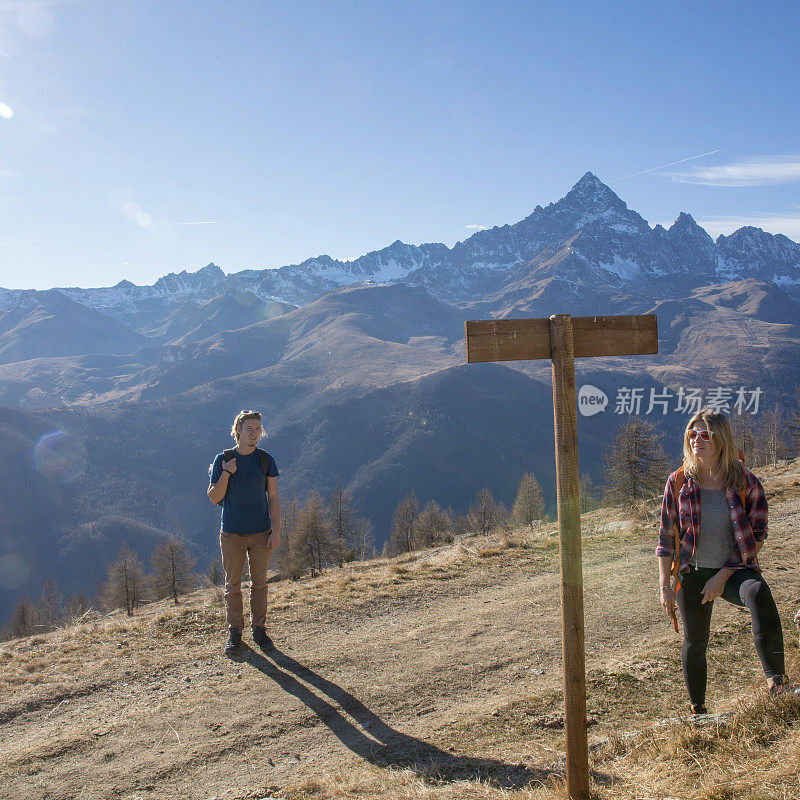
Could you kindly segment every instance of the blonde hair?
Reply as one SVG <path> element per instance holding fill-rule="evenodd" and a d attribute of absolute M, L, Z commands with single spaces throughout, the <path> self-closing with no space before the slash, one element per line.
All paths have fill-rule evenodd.
<path fill-rule="evenodd" d="M 242 410 L 237 415 L 233 423 L 231 430 L 231 435 L 238 444 L 243 424 L 248 420 L 257 420 L 261 422 L 262 417 L 260 412 Z"/>
<path fill-rule="evenodd" d="M 706 407 L 694 414 L 688 423 L 684 432 L 683 450 L 685 474 L 695 480 L 699 479 L 699 463 L 692 450 L 688 436 L 688 431 L 698 422 L 704 422 L 718 450 L 719 473 L 726 488 L 737 489 L 746 482 L 744 467 L 739 457 L 739 450 L 735 444 L 729 420 L 724 413 Z"/>

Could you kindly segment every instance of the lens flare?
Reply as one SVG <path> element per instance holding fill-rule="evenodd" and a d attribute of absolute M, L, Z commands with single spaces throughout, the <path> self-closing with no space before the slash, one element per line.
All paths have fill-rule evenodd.
<path fill-rule="evenodd" d="M 78 438 L 62 431 L 56 431 L 40 438 L 34 447 L 33 460 L 35 468 L 49 479 L 61 483 L 70 483 L 82 474 L 86 466 L 88 456 L 85 446 Z"/>
<path fill-rule="evenodd" d="M 26 583 L 30 575 L 30 568 L 27 562 L 15 553 L 0 556 L 0 589 L 7 590 L 13 590 L 17 589 Z"/>

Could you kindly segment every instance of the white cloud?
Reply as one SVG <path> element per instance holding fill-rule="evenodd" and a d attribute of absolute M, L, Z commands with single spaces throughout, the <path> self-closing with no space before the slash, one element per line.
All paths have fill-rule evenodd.
<path fill-rule="evenodd" d="M 615 179 L 612 183 L 622 180 L 634 177 L 666 168 L 680 163 L 705 157 L 721 152 L 721 149 L 715 150 L 693 156 L 684 158 L 655 167 L 642 170 L 638 172 Z"/>
<path fill-rule="evenodd" d="M 711 216 L 697 221 L 714 239 L 719 235 L 729 235 L 739 228 L 749 226 L 761 228 L 769 233 L 776 234 L 780 233 L 795 241 L 800 243 L 800 209 L 792 213 L 782 214 L 756 213 L 749 215 Z"/>
<path fill-rule="evenodd" d="M 476 224 L 465 225 L 465 229 L 470 230 L 486 230 L 488 226 Z"/>
<path fill-rule="evenodd" d="M 134 201 L 127 201 L 121 207 L 121 211 L 125 217 L 132 221 L 141 227 L 148 228 L 152 227 L 153 223 L 153 219 L 151 215 L 142 210 Z"/>
<path fill-rule="evenodd" d="M 140 207 L 136 202 L 129 200 L 121 204 L 120 211 L 126 218 L 135 224 L 150 231 L 158 241 L 175 241 L 176 237 L 175 226 L 209 225 L 220 224 L 219 221 L 204 220 L 200 221 L 188 221 L 174 222 L 162 219 L 154 219 L 151 214 Z"/>
<path fill-rule="evenodd" d="M 12 108 L 5 103 L 0 100 L 0 117 L 9 120 L 13 118 L 14 114 Z"/>
<path fill-rule="evenodd" d="M 702 168 L 695 168 L 692 172 L 680 173 L 672 173 L 671 177 L 674 182 L 724 187 L 758 186 L 800 181 L 800 155 L 787 155 L 785 156 L 762 156 L 750 158 L 724 165 Z"/>

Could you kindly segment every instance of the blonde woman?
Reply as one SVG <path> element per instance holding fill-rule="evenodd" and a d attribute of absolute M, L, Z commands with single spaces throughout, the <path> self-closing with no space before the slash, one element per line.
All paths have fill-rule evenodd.
<path fill-rule="evenodd" d="M 740 461 L 728 419 L 723 413 L 705 407 L 691 418 L 684 432 L 684 465 L 668 478 L 662 506 L 658 548 L 661 605 L 674 618 L 676 603 L 683 621 L 684 637 L 682 653 L 683 672 L 693 715 L 706 713 L 707 651 L 713 602 L 719 598 L 750 610 L 754 643 L 772 694 L 797 691 L 786 679 L 782 628 L 776 605 L 758 564 L 757 556 L 767 537 L 767 502 L 762 484 Z M 677 595 L 671 577 L 675 559 L 677 563 Z M 675 552 L 675 530 L 676 522 L 679 536 L 679 553 Z"/>

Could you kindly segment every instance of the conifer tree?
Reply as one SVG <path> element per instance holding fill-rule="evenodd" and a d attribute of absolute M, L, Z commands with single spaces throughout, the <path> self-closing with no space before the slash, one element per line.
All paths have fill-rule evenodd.
<path fill-rule="evenodd" d="M 612 502 L 633 503 L 637 500 L 661 494 L 668 475 L 668 460 L 661 444 L 663 433 L 659 431 L 654 423 L 633 415 L 628 421 L 624 423 L 613 437 L 607 449 L 604 461 L 607 498 Z"/>
<path fill-rule="evenodd" d="M 594 510 L 598 507 L 599 503 L 598 489 L 594 481 L 588 473 L 584 473 L 580 478 L 580 511 L 583 513 Z"/>
<path fill-rule="evenodd" d="M 412 544 L 415 549 L 423 548 L 453 540 L 452 522 L 448 513 L 435 501 L 431 500 L 423 507 L 414 524 L 414 529 L 412 533 Z"/>
<path fill-rule="evenodd" d="M 312 490 L 303 506 L 299 508 L 297 518 L 292 531 L 289 546 L 289 559 L 295 571 L 300 570 L 300 575 L 309 570 L 312 577 L 322 572 L 333 556 L 335 549 L 329 512 L 319 491 Z"/>
<path fill-rule="evenodd" d="M 197 559 L 190 554 L 182 541 L 175 539 L 168 539 L 157 544 L 150 558 L 152 570 L 152 581 L 155 597 L 159 599 L 172 596 L 174 604 L 179 604 L 179 596 L 190 590 L 195 583 L 195 577 L 192 571 Z"/>
<path fill-rule="evenodd" d="M 340 479 L 335 490 L 331 494 L 329 498 L 329 509 L 333 546 L 333 557 L 338 566 L 342 566 L 344 562 L 352 559 L 358 536 L 358 518 L 354 510 L 352 497 L 344 488 Z"/>
<path fill-rule="evenodd" d="M 776 466 L 778 460 L 786 455 L 788 449 L 785 436 L 786 424 L 781 408 L 777 405 L 760 415 L 756 438 L 760 455 L 760 464 Z"/>
<path fill-rule="evenodd" d="M 43 583 L 42 593 L 36 603 L 35 610 L 37 621 L 36 627 L 43 631 L 52 631 L 60 624 L 63 614 L 63 597 L 58 590 L 56 579 L 49 576 Z"/>
<path fill-rule="evenodd" d="M 470 529 L 486 535 L 492 530 L 504 525 L 507 519 L 507 512 L 504 506 L 496 502 L 488 487 L 484 487 L 477 494 L 467 513 L 467 522 Z"/>
<path fill-rule="evenodd" d="M 414 549 L 414 532 L 416 521 L 420 511 L 419 502 L 412 490 L 396 507 L 393 517 L 389 541 L 389 551 L 393 554 L 399 554 L 409 552 Z"/>
<path fill-rule="evenodd" d="M 522 477 L 519 484 L 517 494 L 512 508 L 511 515 L 512 520 L 515 525 L 528 527 L 532 526 L 534 521 L 541 520 L 544 515 L 545 507 L 541 486 L 532 473 L 526 472 Z"/>
<path fill-rule="evenodd" d="M 800 456 L 800 384 L 796 388 L 796 402 L 794 407 L 790 410 L 789 417 L 787 424 L 787 433 L 792 449 L 792 455 L 796 456 Z"/>
<path fill-rule="evenodd" d="M 15 638 L 30 636 L 34 633 L 36 621 L 36 614 L 34 606 L 27 597 L 24 597 L 17 602 L 11 615 L 9 622 L 10 637 Z"/>
<path fill-rule="evenodd" d="M 132 616 L 135 610 L 143 602 L 145 581 L 143 568 L 139 557 L 123 542 L 120 547 L 116 559 L 108 568 L 104 594 L 105 603 L 112 608 L 125 608 L 128 616 Z"/>
<path fill-rule="evenodd" d="M 745 463 L 755 467 L 760 461 L 760 454 L 757 447 L 752 414 L 747 413 L 745 414 L 731 414 L 729 418 L 731 430 L 735 445 L 740 449 L 745 457 Z"/>
<path fill-rule="evenodd" d="M 222 585 L 224 581 L 224 572 L 220 558 L 214 558 L 208 565 L 206 572 L 206 576 L 211 586 L 217 587 Z"/>

